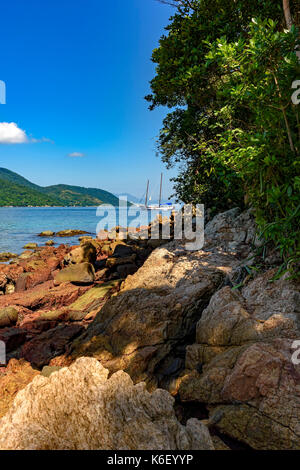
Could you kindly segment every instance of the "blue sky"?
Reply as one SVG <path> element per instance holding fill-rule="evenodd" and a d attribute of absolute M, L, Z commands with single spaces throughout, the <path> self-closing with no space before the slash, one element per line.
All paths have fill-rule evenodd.
<path fill-rule="evenodd" d="M 11 0 L 1 4 L 0 53 L 0 79 L 7 83 L 6 105 L 0 104 L 0 123 L 14 123 L 18 126 L 2 127 L 2 141 L 17 141 L 26 143 L 2 143 L 0 134 L 0 166 L 8 168 L 41 185 L 63 183 L 102 188 L 114 192 L 129 192 L 139 196 L 145 192 L 146 178 L 150 178 L 153 189 L 158 187 L 161 170 L 165 174 L 164 196 L 169 195 L 172 191 L 169 179 L 175 172 L 168 172 L 155 154 L 155 140 L 166 110 L 161 109 L 150 112 L 144 96 L 149 93 L 149 82 L 154 74 L 154 65 L 150 59 L 152 50 L 156 47 L 173 9 L 152 0 L 55 0 L 42 2 L 38 0 Z M 83 157 L 70 157 L 69 154 L 84 154 Z"/>

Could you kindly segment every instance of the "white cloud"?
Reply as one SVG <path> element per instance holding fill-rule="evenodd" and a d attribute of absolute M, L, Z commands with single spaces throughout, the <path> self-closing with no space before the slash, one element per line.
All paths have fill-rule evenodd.
<path fill-rule="evenodd" d="M 36 143 L 42 143 L 46 142 L 51 143 L 55 143 L 50 139 L 43 137 L 41 139 L 37 139 L 30 136 L 28 137 L 25 131 L 19 128 L 17 124 L 13 122 L 7 123 L 9 122 L 0 122 L 0 144 L 13 144 Z"/>
<path fill-rule="evenodd" d="M 84 154 L 79 152 L 74 152 L 67 155 L 70 157 L 84 157 Z"/>
<path fill-rule="evenodd" d="M 13 122 L 8 123 L 6 122 L 0 122 L 0 144 L 18 144 L 27 143 L 29 140 L 27 136 L 25 131 L 19 128 L 17 124 Z"/>

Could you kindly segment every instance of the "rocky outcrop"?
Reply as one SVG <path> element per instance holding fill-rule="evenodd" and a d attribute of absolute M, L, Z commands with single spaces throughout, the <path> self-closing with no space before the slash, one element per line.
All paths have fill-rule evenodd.
<path fill-rule="evenodd" d="M 122 369 L 129 373 L 135 382 L 144 380 L 153 386 L 160 384 L 166 385 L 183 368 L 185 344 L 189 341 L 193 341 L 195 325 L 214 292 L 219 288 L 236 264 L 236 258 L 232 255 L 207 251 L 193 252 L 186 251 L 180 242 L 172 242 L 154 251 L 137 273 L 127 277 L 121 291 L 117 296 L 113 296 L 104 306 L 86 332 L 73 343 L 70 353 L 72 358 L 84 355 L 95 357 L 112 372 Z"/>
<path fill-rule="evenodd" d="M 230 253 L 235 253 L 242 257 L 247 257 L 251 250 L 252 246 L 259 243 L 256 236 L 256 229 L 254 221 L 254 217 L 251 209 L 243 212 L 238 208 L 235 208 L 215 216 L 205 227 L 205 240 L 206 246 L 214 249 L 221 250 Z"/>
<path fill-rule="evenodd" d="M 57 247 L 45 246 L 26 251 L 10 264 L 0 264 L 0 340 L 6 344 L 7 359 L 26 357 L 36 367 L 41 368 L 52 361 L 60 361 L 59 355 L 66 354 L 70 343 L 86 328 L 113 293 L 118 291 L 121 279 L 135 272 L 151 251 L 145 246 L 144 242 L 134 241 L 107 240 L 101 241 L 90 236 L 81 238 L 81 245 L 71 247 L 64 245 Z M 129 253 L 132 257 L 132 263 L 106 267 L 106 260 L 110 254 L 114 259 L 123 260 Z M 71 363 L 61 358 L 62 363 Z"/>
<path fill-rule="evenodd" d="M 109 240 L 106 231 L 100 239 L 82 239 L 80 247 L 39 248 L 20 257 L 10 265 L 0 265 L 0 309 L 12 306 L 17 312 L 16 326 L 5 313 L 0 339 L 6 342 L 10 357 L 24 357 L 34 366 L 45 371 L 45 376 L 32 383 L 31 392 L 40 396 L 39 381 L 44 379 L 43 389 L 62 373 L 72 381 L 80 356 L 90 356 L 85 365 L 95 371 L 96 358 L 113 376 L 102 384 L 103 390 L 119 376 L 135 383 L 145 382 L 149 391 L 161 386 L 176 396 L 176 413 L 182 425 L 191 417 L 207 422 L 217 448 L 247 446 L 256 449 L 300 449 L 300 443 L 300 365 L 292 363 L 293 341 L 299 339 L 300 331 L 299 315 L 300 311 L 299 284 L 285 277 L 272 282 L 276 269 L 258 274 L 249 268 L 255 261 L 254 250 L 260 243 L 256 236 L 252 212 L 235 209 L 217 216 L 207 224 L 204 250 L 190 252 L 180 241 L 144 240 L 141 231 L 126 240 Z M 63 415 L 64 388 L 59 380 L 54 386 L 57 398 L 49 392 L 49 407 L 40 399 L 26 413 L 27 417 L 41 414 L 43 422 L 32 418 L 24 433 L 25 419 L 13 432 L 9 417 L 6 423 L 9 433 L 7 438 L 1 437 L 4 448 L 44 446 L 48 438 L 51 448 L 72 448 L 89 445 L 75 423 L 77 437 L 73 437 L 73 422 L 69 422 L 71 433 L 64 442 L 61 423 L 54 438 L 48 424 L 56 426 L 56 421 L 49 421 L 50 417 Z M 79 286 L 74 278 L 55 287 L 53 278 L 58 279 L 71 269 L 81 268 L 85 243 L 92 244 L 95 273 L 90 285 Z M 114 433 L 109 433 L 104 445 L 98 434 L 90 441 L 92 446 L 121 446 L 132 449 L 148 443 L 144 433 L 142 444 L 134 436 L 124 443 L 122 433 L 112 416 L 107 413 L 112 421 Z M 116 395 L 110 395 L 116 406 L 111 408 L 124 428 L 125 415 L 132 416 L 131 408 L 125 407 Z M 106 418 L 98 417 L 98 408 L 92 416 L 106 427 Z M 168 438 L 167 448 L 184 448 Z M 275 264 L 272 256 L 265 262 L 264 270 Z M 152 424 L 149 429 L 154 439 L 160 435 Z M 85 415 L 80 414 L 78 419 L 87 430 Z M 69 411 L 74 405 L 70 396 L 66 401 Z M 189 433 L 191 422 L 179 432 Z M 149 446 L 161 443 L 149 437 Z M 104 413 L 106 417 L 106 402 L 101 397 Z M 36 429 L 40 437 L 30 440 Z M 130 390 L 139 390 L 140 385 L 134 387 L 130 381 Z M 59 401 L 59 414 L 52 413 Z M 123 386 L 123 382 L 118 381 L 120 394 Z M 143 396 L 152 397 L 145 391 L 143 384 Z M 155 426 L 161 421 L 153 417 Z M 15 408 L 11 417 L 18 416 Z M 140 410 L 134 398 L 132 403 Z M 68 370 L 59 368 L 72 365 Z M 186 438 L 189 446 L 195 445 Z M 123 230 L 117 227 L 116 234 Z M 195 435 L 201 433 L 197 427 Z"/>
<path fill-rule="evenodd" d="M 50 230 L 47 230 L 42 232 L 38 234 L 38 236 L 43 237 L 51 237 L 55 235 L 55 236 L 60 237 L 69 237 L 79 235 L 83 235 L 89 233 L 87 232 L 82 230 L 72 229 L 65 229 L 67 230 L 62 230 L 56 233 Z"/>
<path fill-rule="evenodd" d="M 112 450 L 195 450 L 199 449 L 212 450 L 213 445 L 207 428 L 196 419 L 189 420 L 186 426 L 182 426 L 176 418 L 173 406 L 174 399 L 165 391 L 157 390 L 151 394 L 147 392 L 143 383 L 134 386 L 129 376 L 121 371 L 108 378 L 108 370 L 104 369 L 99 362 L 91 358 L 80 358 L 71 366 L 52 373 L 49 378 L 41 376 L 36 377 L 25 389 L 19 392 L 8 412 L 0 421 L 0 450 L 64 450 L 99 450 L 103 449 Z"/>
<path fill-rule="evenodd" d="M 197 343 L 187 347 L 186 362 L 187 373 L 180 380 L 179 395 L 183 401 L 206 403 L 210 411 L 210 423 L 221 432 L 246 443 L 256 449 L 300 449 L 300 366 L 292 363 L 293 345 L 294 340 L 300 337 L 299 317 L 300 309 L 300 300 L 299 285 L 284 278 L 274 282 L 270 282 L 276 271 L 271 270 L 252 281 L 239 292 L 234 292 L 228 287 L 223 288 L 213 296 L 197 325 Z"/>

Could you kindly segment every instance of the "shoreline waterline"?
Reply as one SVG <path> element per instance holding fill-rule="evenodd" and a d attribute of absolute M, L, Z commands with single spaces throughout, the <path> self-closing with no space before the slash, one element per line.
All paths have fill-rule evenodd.
<path fill-rule="evenodd" d="M 103 205 L 104 206 L 68 207 L 0 207 L 0 252 L 9 252 L 20 254 L 24 249 L 23 247 L 28 243 L 36 243 L 40 246 L 44 246 L 48 238 L 46 237 L 40 238 L 38 234 L 45 231 L 57 232 L 70 229 L 87 231 L 91 236 L 95 237 L 99 223 L 105 216 L 108 230 L 118 225 L 123 225 L 118 220 L 124 218 L 124 212 L 128 211 L 129 215 L 128 220 L 129 224 L 133 222 L 138 217 L 142 225 L 148 225 L 160 212 L 159 210 L 149 212 L 140 210 L 137 206 L 126 207 L 122 208 Z M 56 246 L 63 244 L 73 245 L 78 244 L 78 236 L 66 237 L 62 237 L 50 236 Z M 168 213 L 164 213 L 163 216 L 168 216 Z"/>

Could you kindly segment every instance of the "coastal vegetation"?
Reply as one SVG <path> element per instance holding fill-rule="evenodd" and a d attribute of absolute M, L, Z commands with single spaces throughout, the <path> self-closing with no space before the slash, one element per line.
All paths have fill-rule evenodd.
<path fill-rule="evenodd" d="M 38 186 L 19 175 L 5 168 L 0 168 L 0 206 L 91 206 L 96 206 L 104 204 L 110 204 L 116 207 L 119 203 L 118 198 L 111 193 L 101 189 L 93 188 L 86 188 L 78 186 L 73 186 L 60 184 L 47 187 Z"/>
<path fill-rule="evenodd" d="M 158 152 L 168 167 L 180 165 L 179 175 L 174 179 L 177 198 L 187 203 L 204 203 L 214 214 L 236 206 L 250 206 L 254 208 L 260 233 L 268 246 L 275 245 L 283 260 L 282 268 L 295 270 L 300 258 L 300 148 L 299 144 L 300 128 L 299 108 L 292 101 L 292 85 L 300 76 L 300 65 L 296 52 L 299 42 L 299 7 L 296 1 L 275 2 L 271 0 L 235 1 L 183 0 L 163 1 L 176 8 L 157 49 L 153 51 L 152 59 L 156 66 L 156 74 L 151 83 L 152 93 L 146 97 L 150 104 L 150 109 L 165 105 L 171 109 L 165 118 L 158 140 Z"/>

